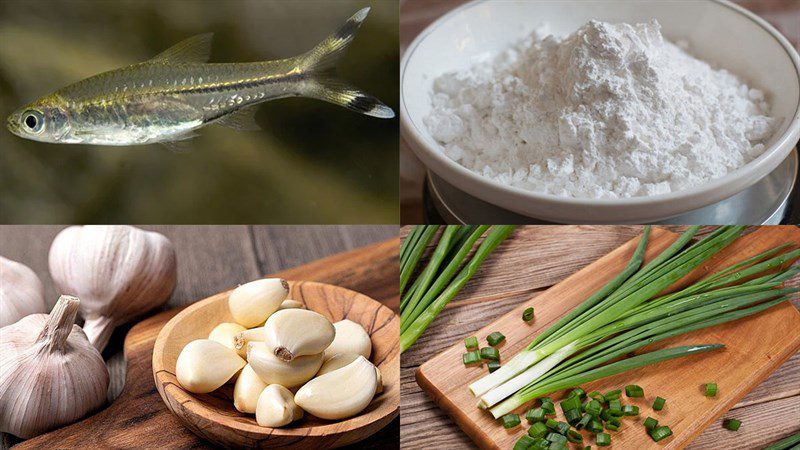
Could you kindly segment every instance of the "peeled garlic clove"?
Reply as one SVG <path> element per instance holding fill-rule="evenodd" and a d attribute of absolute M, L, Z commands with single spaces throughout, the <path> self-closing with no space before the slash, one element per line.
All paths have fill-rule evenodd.
<path fill-rule="evenodd" d="M 50 272 L 59 292 L 77 296 L 81 299 L 80 312 L 85 320 L 83 329 L 92 344 L 100 351 L 105 347 L 115 327 L 136 318 L 153 309 L 164 304 L 170 296 L 176 284 L 177 270 L 175 252 L 171 242 L 161 234 L 127 226 L 74 226 L 64 229 L 57 235 L 50 248 L 49 263 Z"/>
<path fill-rule="evenodd" d="M 248 362 L 263 381 L 268 384 L 279 384 L 288 388 L 293 388 L 301 385 L 315 376 L 323 362 L 323 357 L 322 353 L 297 357 L 290 361 L 283 361 L 276 356 L 264 342 L 252 342 L 248 344 L 247 358 Z"/>
<path fill-rule="evenodd" d="M 47 306 L 45 302 L 43 285 L 37 275 L 29 268 L 22 264 L 0 256 L 0 328 L 10 325 L 31 314 L 47 312 Z"/>
<path fill-rule="evenodd" d="M 369 336 L 361 325 L 352 321 L 346 319 L 333 324 L 335 331 L 335 337 L 330 345 L 325 351 L 325 358 L 328 359 L 340 353 L 354 353 L 369 358 L 372 347 L 371 340 Z"/>
<path fill-rule="evenodd" d="M 180 385 L 185 389 L 194 393 L 207 393 L 215 390 L 226 383 L 245 366 L 246 362 L 233 350 L 216 341 L 205 339 L 189 342 L 182 350 L 178 357 L 176 364 L 176 376 Z"/>
<path fill-rule="evenodd" d="M 230 295 L 228 301 L 229 308 L 235 321 L 247 328 L 251 328 L 263 324 L 279 307 L 289 292 L 289 286 L 286 280 L 274 278 L 253 281 L 242 285 L 233 290 Z"/>
<path fill-rule="evenodd" d="M 50 314 L 32 314 L 0 330 L 0 432 L 7 432 L 19 437 L 27 439 L 75 421 L 105 404 L 109 380 L 109 374 L 99 351 L 91 345 L 81 328 L 74 324 L 80 301 L 75 297 L 61 296 Z"/>
<path fill-rule="evenodd" d="M 303 417 L 303 410 L 295 403 L 293 394 L 286 387 L 276 384 L 271 384 L 264 389 L 258 398 L 256 412 L 256 420 L 259 425 L 265 427 L 280 427 L 288 424 Z"/>
<path fill-rule="evenodd" d="M 208 339 L 221 343 L 227 347 L 235 350 L 235 336 L 239 333 L 246 330 L 243 326 L 235 323 L 221 323 L 214 328 L 208 335 Z"/>
<path fill-rule="evenodd" d="M 279 310 L 290 309 L 301 309 L 305 306 L 300 302 L 295 300 L 289 299 L 287 299 L 283 301 L 279 307 Z"/>
<path fill-rule="evenodd" d="M 289 309 L 276 312 L 267 319 L 264 328 L 266 335 L 265 341 L 278 357 L 285 361 L 291 361 L 294 357 L 322 353 L 333 341 L 336 332 L 334 326 L 325 317 L 318 313 L 303 309 Z"/>
<path fill-rule="evenodd" d="M 316 375 L 318 377 L 325 374 L 333 371 L 348 365 L 357 359 L 360 355 L 356 353 L 340 353 L 330 358 L 325 360 Z"/>
<path fill-rule="evenodd" d="M 265 342 L 266 334 L 263 327 L 260 327 L 242 331 L 234 335 L 234 349 L 237 350 L 238 354 L 244 358 L 247 358 L 247 348 L 249 342 Z"/>
<path fill-rule="evenodd" d="M 233 394 L 234 400 L 234 405 L 237 410 L 244 413 L 255 413 L 259 397 L 261 393 L 267 386 L 255 372 L 249 364 L 245 365 L 236 381 Z"/>
<path fill-rule="evenodd" d="M 302 409 L 315 416 L 320 418 L 333 420 L 347 418 L 359 413 L 367 407 L 376 393 L 377 379 L 375 368 L 367 359 L 360 355 L 355 360 L 346 366 L 325 374 L 313 379 L 301 387 L 295 395 L 295 401 Z"/>

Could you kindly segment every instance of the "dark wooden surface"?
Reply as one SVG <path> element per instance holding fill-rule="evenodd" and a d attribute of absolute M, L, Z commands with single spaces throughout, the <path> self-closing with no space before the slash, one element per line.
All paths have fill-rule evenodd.
<path fill-rule="evenodd" d="M 640 226 L 536 226 L 516 231 L 529 237 L 526 244 L 536 249 L 537 256 L 533 261 L 529 256 L 523 261 L 520 254 L 504 243 L 489 257 L 510 260 L 519 270 L 511 275 L 491 271 L 491 264 L 484 264 L 413 346 L 401 356 L 401 447 L 405 449 L 452 448 L 466 449 L 477 448 L 472 442 L 433 402 L 416 383 L 414 373 L 420 365 L 514 308 L 519 302 L 535 296 L 639 234 Z M 688 448 L 693 449 L 756 449 L 800 430 L 800 354 L 796 354 L 722 417 L 737 418 L 743 422 L 742 428 L 735 433 L 722 428 L 720 420 L 710 425 Z M 405 237 L 410 227 L 403 227 L 400 237 Z M 683 227 L 666 227 L 672 231 L 681 232 Z M 503 295 L 492 295 L 485 292 L 503 292 Z M 518 280 L 527 280 L 522 288 Z M 793 302 L 800 309 L 800 299 Z"/>
<path fill-rule="evenodd" d="M 140 228 L 161 232 L 173 241 L 178 257 L 178 284 L 170 300 L 161 310 L 165 310 L 188 304 L 258 277 L 314 261 L 320 258 L 391 238 L 397 236 L 398 226 L 144 226 Z M 47 255 L 52 238 L 64 227 L 60 226 L 2 226 L 0 230 L 0 255 L 25 264 L 38 274 L 45 286 L 46 297 L 51 307 L 57 297 L 47 268 Z M 126 369 L 121 347 L 129 325 L 117 329 L 104 353 L 111 375 L 109 400 L 113 401 L 120 393 L 123 387 Z M 391 424 L 372 437 L 358 444 L 358 448 L 397 448 L 400 420 L 394 420 Z M 371 292 L 371 296 L 397 311 L 396 293 Z M 8 448 L 19 440 L 4 434 L 1 448 Z M 198 438 L 197 446 L 203 446 Z"/>

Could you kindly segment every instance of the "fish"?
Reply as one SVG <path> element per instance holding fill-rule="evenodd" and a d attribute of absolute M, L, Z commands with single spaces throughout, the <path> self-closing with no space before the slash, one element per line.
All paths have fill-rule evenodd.
<path fill-rule="evenodd" d="M 365 115 L 383 119 L 394 118 L 394 111 L 376 98 L 335 77 L 334 69 L 369 13 L 369 7 L 360 10 L 347 20 L 342 26 L 311 50 L 294 58 L 246 63 L 209 63 L 213 34 L 207 33 L 185 39 L 149 60 L 93 76 L 58 90 L 16 110 L 7 119 L 8 131 L 22 138 L 46 143 L 127 146 L 159 143 L 177 149 L 190 138 L 197 136 L 196 130 L 210 124 L 216 124 L 239 130 L 261 129 L 255 121 L 256 105 L 267 101 L 289 97 L 306 97 L 325 101 Z"/>

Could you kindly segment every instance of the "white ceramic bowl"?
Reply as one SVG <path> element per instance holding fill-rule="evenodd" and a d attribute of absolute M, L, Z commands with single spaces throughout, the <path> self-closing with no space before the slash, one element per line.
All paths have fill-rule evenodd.
<path fill-rule="evenodd" d="M 725 0 L 653 0 L 649 1 L 613 0 L 509 0 L 499 1 L 477 0 L 457 8 L 435 22 L 421 33 L 408 48 L 401 64 L 401 129 L 404 138 L 427 167 L 454 186 L 482 200 L 524 215 L 555 222 L 578 223 L 650 223 L 676 216 L 723 200 L 751 186 L 775 169 L 788 155 L 800 135 L 800 57 L 788 41 L 768 23 L 748 11 Z M 764 91 L 771 106 L 771 115 L 780 119 L 780 126 L 762 155 L 742 168 L 698 187 L 656 196 L 621 199 L 576 199 L 538 193 L 500 184 L 472 172 L 447 157 L 422 122 L 431 110 L 430 97 L 433 80 L 442 73 L 469 67 L 474 57 L 486 52 L 499 52 L 541 23 L 547 23 L 554 34 L 569 34 L 591 19 L 613 22 L 642 22 L 657 18 L 667 39 L 688 41 L 693 55 L 722 67 L 745 79 L 748 84 Z"/>

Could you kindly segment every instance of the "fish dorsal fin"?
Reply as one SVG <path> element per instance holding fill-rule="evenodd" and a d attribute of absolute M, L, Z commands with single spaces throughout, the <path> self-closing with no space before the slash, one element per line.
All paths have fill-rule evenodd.
<path fill-rule="evenodd" d="M 225 115 L 212 122 L 215 124 L 241 131 L 255 131 L 263 128 L 256 121 L 255 115 L 258 110 L 258 107 L 248 107 Z"/>
<path fill-rule="evenodd" d="M 188 38 L 178 43 L 149 60 L 149 62 L 168 63 L 207 63 L 210 57 L 211 47 L 213 37 L 213 33 L 204 33 Z"/>

